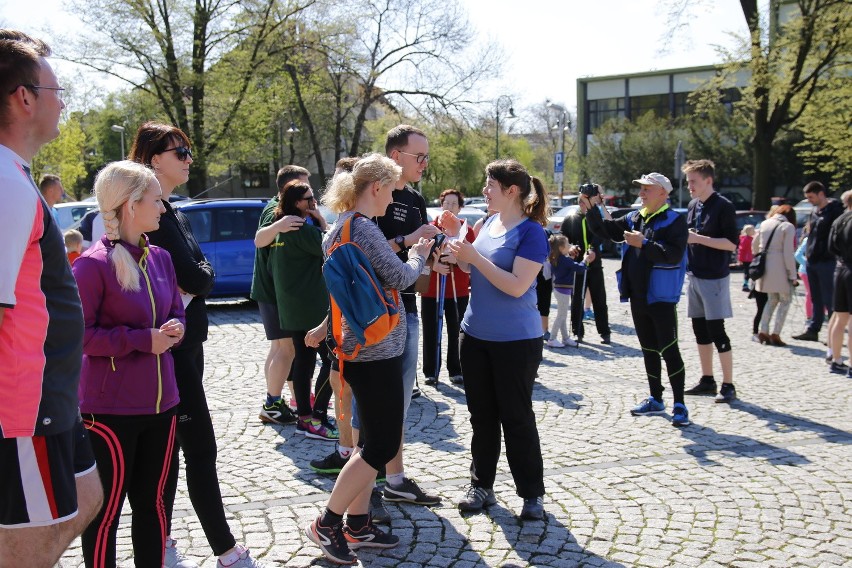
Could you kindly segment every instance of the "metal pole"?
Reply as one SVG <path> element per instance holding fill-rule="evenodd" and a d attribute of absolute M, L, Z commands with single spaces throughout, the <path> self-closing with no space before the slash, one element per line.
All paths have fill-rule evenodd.
<path fill-rule="evenodd" d="M 495 160 L 499 159 L 499 123 L 500 125 L 499 116 L 499 103 L 498 103 L 496 115 L 496 120 L 495 143 Z"/>
<path fill-rule="evenodd" d="M 563 111 L 562 115 L 561 128 L 561 148 L 563 168 L 562 177 L 559 182 L 559 192 L 560 206 L 564 205 L 564 181 L 565 147 L 565 130 L 567 122 L 567 113 Z"/>

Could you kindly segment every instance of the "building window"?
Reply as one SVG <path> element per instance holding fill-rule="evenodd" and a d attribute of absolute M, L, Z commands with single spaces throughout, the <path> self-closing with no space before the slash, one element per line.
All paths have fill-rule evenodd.
<path fill-rule="evenodd" d="M 690 93 L 686 92 L 681 93 L 674 93 L 674 116 L 675 118 L 692 114 L 694 110 L 694 106 L 688 103 L 688 98 Z"/>
<path fill-rule="evenodd" d="M 650 111 L 657 117 L 665 117 L 669 116 L 669 94 L 659 94 L 657 95 L 650 95 L 630 97 L 630 118 L 635 119 Z"/>
<path fill-rule="evenodd" d="M 588 101 L 589 117 L 587 128 L 587 134 L 595 130 L 609 120 L 616 118 L 623 118 L 625 115 L 625 98 L 613 98 L 593 100 Z"/>
<path fill-rule="evenodd" d="M 240 173 L 241 174 L 242 184 L 245 188 L 265 188 L 270 187 L 270 176 L 268 170 L 268 165 L 264 164 L 243 164 Z"/>

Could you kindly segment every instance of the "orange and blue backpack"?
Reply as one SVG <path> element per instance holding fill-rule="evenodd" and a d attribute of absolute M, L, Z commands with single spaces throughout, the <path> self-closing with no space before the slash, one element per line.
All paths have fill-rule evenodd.
<path fill-rule="evenodd" d="M 366 255 L 359 245 L 351 241 L 351 229 L 355 218 L 364 216 L 357 213 L 345 221 L 340 232 L 340 240 L 328 249 L 327 258 L 323 266 L 323 272 L 330 298 L 330 332 L 335 344 L 333 351 L 340 364 L 341 378 L 343 374 L 343 362 L 354 359 L 362 347 L 376 344 L 386 337 L 399 322 L 399 295 L 397 290 L 388 291 L 383 288 Z M 344 317 L 357 343 L 350 354 L 343 350 L 344 338 L 342 321 Z"/>

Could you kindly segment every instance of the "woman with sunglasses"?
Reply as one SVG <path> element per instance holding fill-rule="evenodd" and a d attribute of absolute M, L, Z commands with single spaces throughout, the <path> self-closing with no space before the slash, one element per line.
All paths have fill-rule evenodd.
<path fill-rule="evenodd" d="M 317 347 L 306 346 L 305 339 L 307 332 L 323 322 L 329 307 L 328 294 L 322 272 L 323 256 L 322 244 L 323 226 L 316 226 L 308 221 L 317 217 L 317 201 L 311 186 L 299 180 L 291 180 L 280 189 L 278 205 L 268 223 L 261 223 L 261 229 L 288 215 L 298 216 L 307 221 L 293 231 L 278 233 L 269 246 L 268 267 L 273 281 L 280 328 L 292 341 L 295 353 L 290 373 L 297 406 L 297 432 L 314 439 L 336 441 L 339 437 L 338 429 L 327 419 L 328 405 L 333 392 L 329 381 L 331 362 L 324 342 Z M 318 351 L 323 361 L 314 387 L 315 399 L 312 406 L 310 398 L 311 383 Z"/>
<path fill-rule="evenodd" d="M 168 520 L 167 535 L 170 531 L 179 470 L 178 461 L 178 446 L 183 450 L 189 496 L 213 552 L 219 557 L 217 567 L 240 568 L 256 568 L 261 565 L 250 556 L 247 548 L 237 544 L 225 517 L 216 467 L 217 445 L 202 381 L 204 366 L 203 342 L 207 340 L 208 318 L 204 299 L 214 285 L 214 272 L 195 239 L 188 219 L 181 211 L 173 209 L 168 199 L 176 187 L 187 182 L 192 161 L 191 145 L 185 133 L 177 127 L 157 122 L 147 122 L 138 129 L 128 158 L 152 168 L 162 189 L 162 199 L 165 210 L 160 219 L 159 229 L 148 234 L 151 243 L 167 250 L 171 255 L 186 314 L 186 332 L 182 343 L 172 351 L 180 400 L 177 410 L 176 442 L 172 458 L 172 463 L 163 496 Z M 166 542 L 165 563 L 166 568 L 192 568 L 198 566 L 178 552 L 173 539 L 168 535 Z"/>

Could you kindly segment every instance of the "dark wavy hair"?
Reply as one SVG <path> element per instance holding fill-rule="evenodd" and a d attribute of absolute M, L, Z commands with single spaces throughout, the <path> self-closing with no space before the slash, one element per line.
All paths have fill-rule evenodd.
<path fill-rule="evenodd" d="M 187 135 L 178 127 L 154 121 L 149 121 L 140 126 L 133 140 L 128 159 L 150 167 L 153 156 L 162 153 L 177 143 L 191 149 L 191 144 Z"/>
<path fill-rule="evenodd" d="M 276 220 L 281 218 L 286 215 L 293 215 L 302 216 L 302 213 L 296 205 L 307 192 L 311 191 L 311 186 L 298 180 L 293 180 L 285 184 L 279 192 L 279 202 L 275 210 L 275 216 Z"/>
<path fill-rule="evenodd" d="M 512 185 L 516 185 L 520 190 L 520 201 L 521 209 L 525 215 L 543 226 L 547 224 L 547 214 L 548 206 L 546 194 L 541 180 L 530 175 L 523 165 L 513 159 L 504 159 L 490 162 L 486 168 L 487 176 L 497 181 L 504 191 Z"/>
<path fill-rule="evenodd" d="M 460 208 L 464 206 L 464 196 L 459 190 L 450 188 L 445 190 L 440 194 L 439 199 L 440 204 L 443 205 L 444 199 L 447 195 L 454 195 L 457 197 Z"/>

